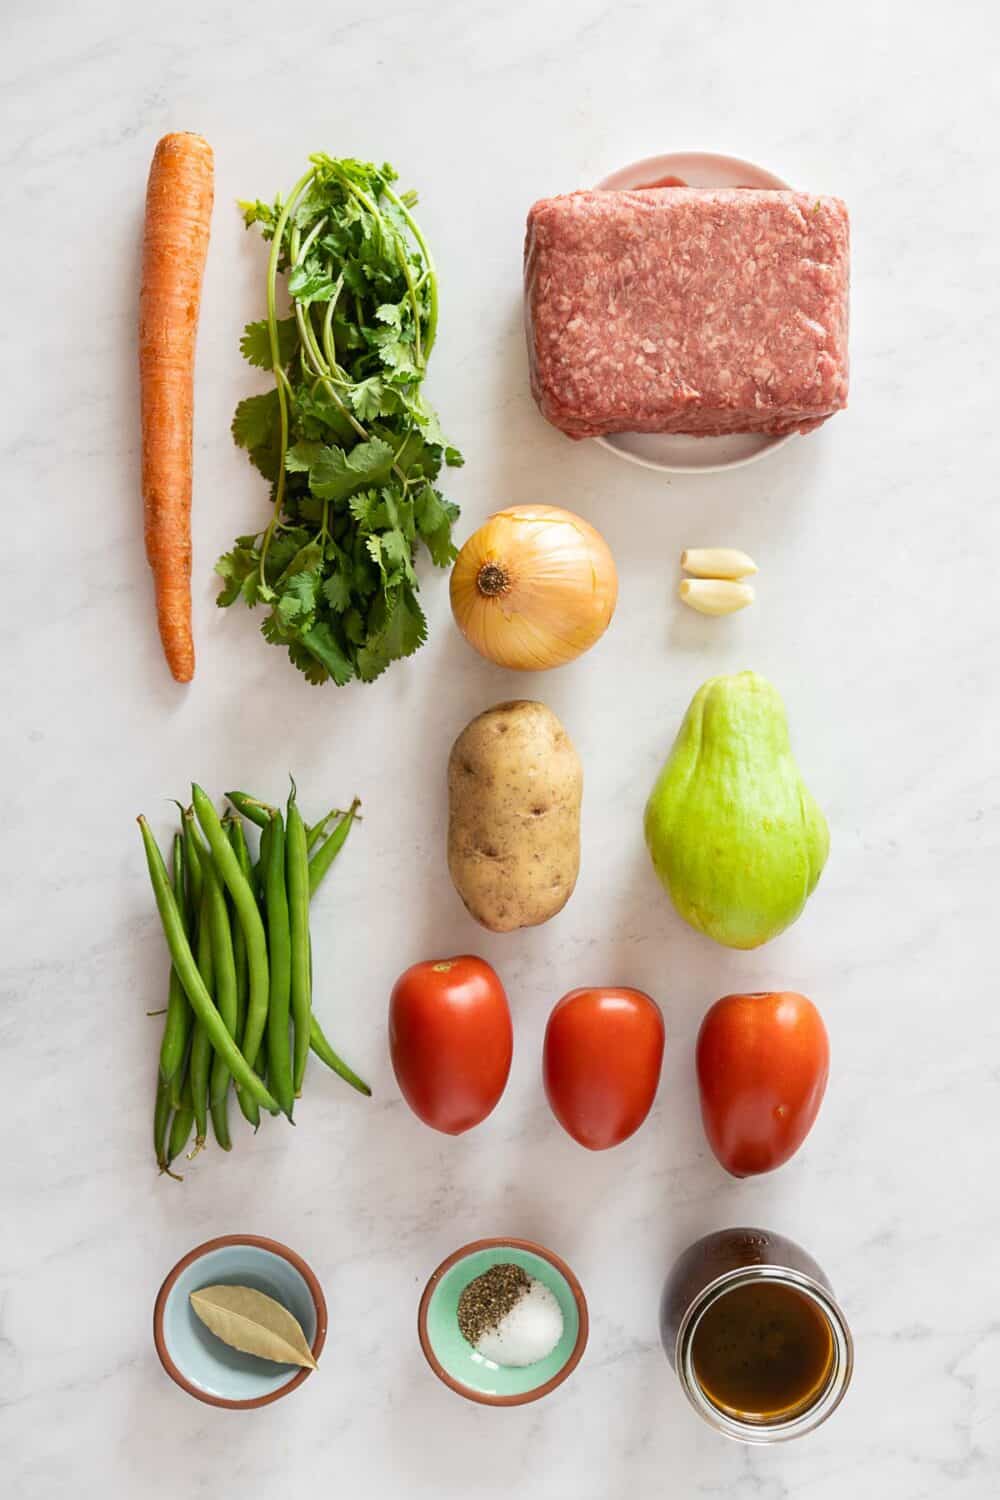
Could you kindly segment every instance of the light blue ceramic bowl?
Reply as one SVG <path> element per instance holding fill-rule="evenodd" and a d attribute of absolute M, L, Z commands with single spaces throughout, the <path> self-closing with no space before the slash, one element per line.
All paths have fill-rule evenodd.
<path fill-rule="evenodd" d="M 557 1256 L 540 1245 L 519 1239 L 486 1239 L 462 1247 L 446 1259 L 432 1275 L 423 1294 L 418 1315 L 418 1330 L 423 1351 L 432 1369 L 445 1384 L 468 1399 L 487 1405 L 510 1406 L 534 1401 L 548 1394 L 566 1379 L 581 1359 L 588 1337 L 588 1310 L 583 1290 L 569 1267 Z M 562 1310 L 564 1326 L 561 1340 L 547 1357 L 527 1367 L 502 1367 L 483 1357 L 464 1339 L 458 1328 L 457 1311 L 461 1293 L 469 1283 L 496 1264 L 516 1263 L 551 1290 Z"/>
<path fill-rule="evenodd" d="M 229 1348 L 196 1317 L 190 1305 L 189 1294 L 205 1286 L 222 1284 L 250 1286 L 280 1301 L 299 1322 L 317 1360 L 326 1340 L 327 1310 L 322 1290 L 311 1268 L 293 1251 L 276 1241 L 249 1235 L 220 1237 L 194 1249 L 173 1268 L 162 1285 L 154 1308 L 154 1339 L 160 1360 L 168 1374 L 182 1389 L 206 1403 L 227 1408 L 249 1409 L 273 1402 L 298 1387 L 311 1372 L 308 1368 L 277 1364 Z"/>

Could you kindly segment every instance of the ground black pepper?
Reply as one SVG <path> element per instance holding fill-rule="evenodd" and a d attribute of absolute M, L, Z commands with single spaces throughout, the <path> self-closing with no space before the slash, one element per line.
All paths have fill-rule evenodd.
<path fill-rule="evenodd" d="M 469 1283 L 461 1293 L 458 1304 L 457 1317 L 459 1329 L 465 1339 L 474 1346 L 483 1334 L 496 1329 L 504 1318 L 528 1291 L 531 1279 L 523 1267 L 510 1263 L 502 1263 L 492 1267 Z"/>

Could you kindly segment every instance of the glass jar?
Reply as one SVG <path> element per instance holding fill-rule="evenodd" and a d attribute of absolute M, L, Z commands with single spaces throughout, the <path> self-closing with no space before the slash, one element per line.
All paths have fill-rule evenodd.
<path fill-rule="evenodd" d="M 732 1228 L 712 1233 L 695 1242 L 678 1258 L 665 1283 L 661 1305 L 661 1337 L 669 1360 L 689 1401 L 706 1421 L 724 1435 L 746 1443 L 767 1444 L 801 1436 L 825 1421 L 844 1397 L 853 1370 L 853 1340 L 824 1271 L 800 1246 L 782 1236 L 757 1228 Z M 712 1358 L 728 1362 L 728 1375 L 747 1381 L 766 1373 L 773 1383 L 785 1360 L 788 1374 L 790 1353 L 799 1355 L 798 1374 L 806 1383 L 798 1399 L 776 1400 L 773 1389 L 755 1405 L 751 1399 L 728 1403 L 710 1390 L 706 1376 Z M 822 1338 L 821 1364 L 810 1378 L 803 1365 L 803 1349 Z M 781 1312 L 793 1313 L 799 1328 L 782 1327 Z M 733 1350 L 745 1338 L 749 1360 L 740 1360 Z M 765 1309 L 779 1315 L 769 1321 Z M 699 1354 L 699 1328 L 704 1346 Z M 723 1300 L 739 1293 L 727 1306 Z"/>

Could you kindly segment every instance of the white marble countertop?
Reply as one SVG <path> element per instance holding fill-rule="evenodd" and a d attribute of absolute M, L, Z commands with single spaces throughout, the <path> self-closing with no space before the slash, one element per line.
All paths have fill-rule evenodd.
<path fill-rule="evenodd" d="M 1000 1452 L 997 867 L 998 327 L 996 121 L 985 66 L 1000 37 L 993 0 L 961 0 L 933 19 L 913 4 L 844 2 L 819 20 L 800 4 L 661 6 L 368 0 L 363 6 L 94 3 L 5 7 L 3 337 L 5 783 L 1 1038 L 5 1135 L 0 1273 L 0 1448 L 5 1492 L 24 1500 L 286 1494 L 599 1500 L 628 1495 L 984 1500 L 996 1492 Z M 214 609 L 213 560 L 262 510 L 263 488 L 227 435 L 232 406 L 255 382 L 237 354 L 242 322 L 261 313 L 264 258 L 231 205 L 288 186 L 312 149 L 392 159 L 421 193 L 421 217 L 440 264 L 443 310 L 430 391 L 468 461 L 449 481 L 467 531 L 499 503 L 538 498 L 574 506 L 604 531 L 620 565 L 621 605 L 608 637 L 581 663 L 529 683 L 479 661 L 452 628 L 444 578 L 426 578 L 430 644 L 373 688 L 311 690 L 241 614 Z M 850 204 L 854 234 L 852 409 L 757 468 L 669 482 L 550 431 L 529 397 L 519 311 L 521 238 L 527 205 L 652 152 L 696 147 L 742 155 Z M 339 1046 L 375 1084 L 368 1106 L 317 1072 L 292 1131 L 270 1128 L 223 1159 L 208 1151 L 177 1187 L 152 1170 L 149 1115 L 164 959 L 133 819 L 144 809 L 162 834 L 189 778 L 278 792 L 290 766 L 313 803 L 361 793 L 367 817 L 319 905 L 316 999 Z M 771 676 L 786 697 L 799 761 L 832 826 L 832 856 L 816 896 L 793 931 L 752 955 L 721 950 L 682 926 L 655 881 L 641 843 L 642 803 L 692 692 L 707 675 L 747 666 Z M 763 1452 L 728 1445 L 688 1410 L 656 1339 L 658 1289 L 673 1255 L 698 1233 L 736 1222 L 763 1224 L 801 1240 L 826 1267 L 857 1335 L 857 1377 L 842 1410 L 811 1439 Z M 196 683 L 175 688 L 161 661 L 141 540 L 134 333 L 145 171 L 157 137 L 178 127 L 201 130 L 216 147 L 217 201 L 199 341 L 195 529 Z M 444 763 L 452 738 L 484 706 L 525 690 L 548 701 L 568 726 L 586 766 L 583 873 L 571 905 L 546 928 L 489 938 L 464 914 L 444 868 Z M 322 1371 L 289 1400 L 245 1416 L 199 1406 L 163 1376 L 149 1332 L 159 1280 L 191 1245 L 236 1230 L 277 1235 L 312 1262 L 328 1293 L 332 1328 Z M 417 1295 L 437 1261 L 464 1240 L 496 1232 L 540 1238 L 570 1261 L 590 1297 L 591 1345 L 573 1379 L 542 1404 L 500 1412 L 463 1403 L 432 1378 L 414 1337 Z M 711 1158 L 698 1123 L 691 1048 L 703 1010 L 728 989 L 802 988 L 820 1004 L 833 1040 L 833 1077 L 819 1122 L 795 1162 L 769 1177 L 737 1184 Z M 509 1092 L 486 1125 L 456 1141 L 423 1129 L 397 1096 L 383 1037 L 390 983 L 414 959 L 470 948 L 497 963 L 512 996 L 517 1042 Z M 595 1158 L 560 1133 L 540 1093 L 539 1044 L 550 1004 L 573 985 L 612 981 L 647 988 L 664 1006 L 669 1046 L 655 1114 L 625 1147 Z M 747 547 L 761 563 L 757 606 L 726 622 L 686 614 L 674 600 L 678 551 L 706 540 Z"/>

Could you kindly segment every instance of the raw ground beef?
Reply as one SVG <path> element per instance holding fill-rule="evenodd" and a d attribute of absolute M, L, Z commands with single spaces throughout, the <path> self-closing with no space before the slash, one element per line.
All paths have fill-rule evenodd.
<path fill-rule="evenodd" d="M 574 439 L 621 431 L 697 434 L 807 432 L 847 405 L 849 231 L 847 209 L 839 199 L 782 191 L 662 188 L 619 192 L 586 191 L 539 201 L 529 212 L 525 250 L 525 302 L 532 389 L 544 417 Z"/>

